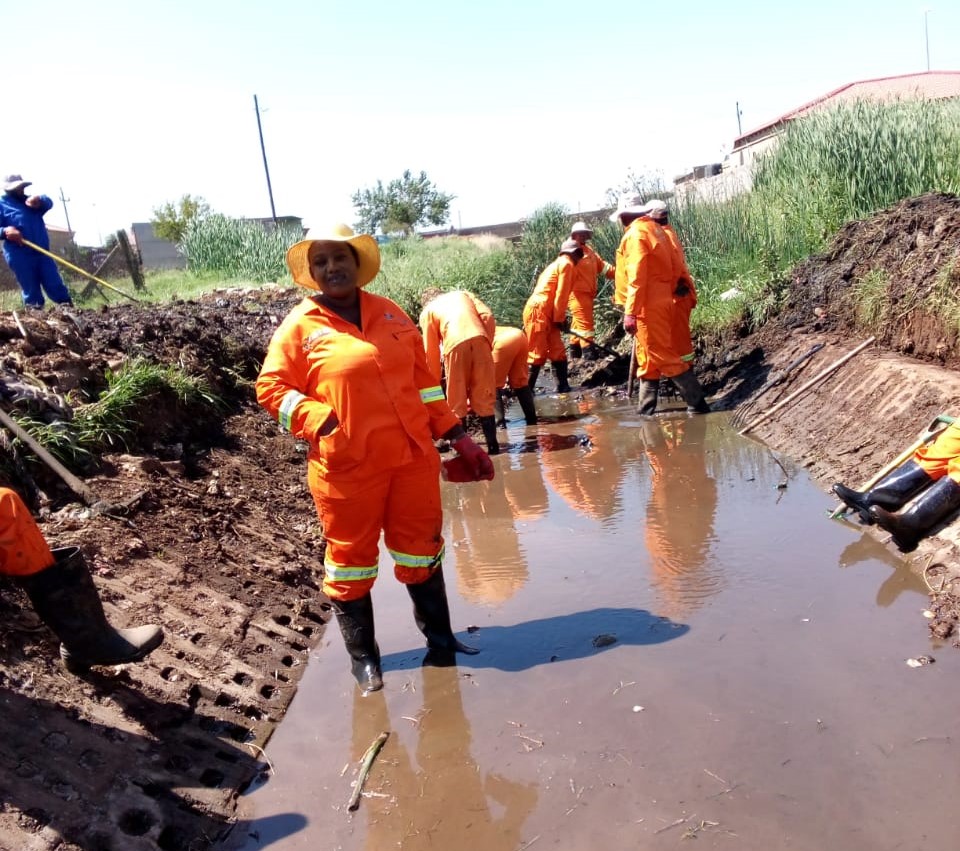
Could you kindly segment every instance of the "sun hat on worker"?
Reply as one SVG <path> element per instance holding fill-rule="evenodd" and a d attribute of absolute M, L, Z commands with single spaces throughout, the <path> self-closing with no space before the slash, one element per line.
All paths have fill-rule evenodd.
<path fill-rule="evenodd" d="M 287 264 L 295 283 L 308 289 L 319 290 L 319 285 L 311 274 L 309 256 L 310 247 L 315 243 L 327 241 L 348 243 L 355 250 L 358 260 L 357 286 L 363 287 L 375 278 L 380 269 L 381 259 L 379 248 L 375 239 L 370 234 L 357 234 L 346 224 L 339 223 L 331 226 L 310 229 L 304 238 L 289 248 L 286 255 Z"/>
<path fill-rule="evenodd" d="M 619 199 L 617 209 L 608 219 L 612 222 L 617 222 L 622 215 L 630 214 L 643 215 L 646 211 L 646 206 L 642 196 L 638 194 L 623 196 Z"/>
<path fill-rule="evenodd" d="M 571 228 L 570 235 L 577 233 L 583 233 L 592 234 L 593 230 L 583 221 L 577 221 Z"/>
<path fill-rule="evenodd" d="M 32 185 L 32 181 L 24 180 L 20 174 L 9 174 L 4 179 L 4 192 L 14 192 L 27 186 Z"/>
<path fill-rule="evenodd" d="M 567 239 L 562 244 L 560 248 L 560 253 L 572 254 L 578 251 L 582 251 L 582 247 L 575 240 Z"/>

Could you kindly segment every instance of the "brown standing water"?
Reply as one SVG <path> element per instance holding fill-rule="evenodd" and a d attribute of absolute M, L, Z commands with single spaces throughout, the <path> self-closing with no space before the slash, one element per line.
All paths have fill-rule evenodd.
<path fill-rule="evenodd" d="M 493 483 L 445 485 L 446 581 L 458 637 L 483 651 L 454 668 L 422 668 L 424 653 L 406 594 L 384 559 L 374 595 L 386 683 L 384 691 L 362 699 L 354 686 L 338 631 L 332 626 L 312 657 L 296 698 L 266 751 L 274 772 L 243 798 L 235 839 L 244 850 L 477 849 L 488 851 L 673 848 L 695 838 L 697 847 L 743 851 L 933 849 L 955 846 L 960 834 L 960 764 L 952 744 L 960 735 L 960 652 L 930 643 L 919 623 L 927 601 L 923 583 L 861 529 L 826 519 L 834 501 L 793 466 L 758 443 L 738 437 L 725 415 L 636 417 L 628 407 L 562 397 L 537 401 L 554 419 L 531 429 L 513 421 Z M 391 735 L 374 764 L 358 811 L 346 810 L 359 759 L 381 730 Z M 932 656 L 936 663 L 913 668 L 907 658 Z"/>

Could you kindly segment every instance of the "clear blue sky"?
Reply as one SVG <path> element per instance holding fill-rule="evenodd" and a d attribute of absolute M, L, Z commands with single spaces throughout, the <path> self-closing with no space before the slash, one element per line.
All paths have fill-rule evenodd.
<path fill-rule="evenodd" d="M 441 189 L 454 194 L 452 223 L 471 226 L 518 218 L 553 200 L 575 212 L 602 206 L 608 189 L 622 184 L 629 173 L 661 173 L 667 181 L 698 164 L 720 161 L 738 133 L 736 103 L 744 132 L 850 81 L 927 70 L 927 43 L 932 70 L 960 70 L 960 4 L 943 2 L 810 0 L 788 4 L 745 2 L 523 2 L 344 2 L 287 0 L 270 4 L 197 0 L 4 3 L 0 4 L 5 113 L 0 141 L 0 173 L 20 172 L 57 201 L 47 223 L 65 226 L 60 188 L 80 243 L 95 244 L 101 235 L 151 217 L 152 208 L 187 193 L 202 196 L 220 213 L 260 217 L 270 213 L 253 102 L 258 94 L 277 214 L 303 216 L 307 224 L 354 219 L 352 191 L 423 168 Z"/>

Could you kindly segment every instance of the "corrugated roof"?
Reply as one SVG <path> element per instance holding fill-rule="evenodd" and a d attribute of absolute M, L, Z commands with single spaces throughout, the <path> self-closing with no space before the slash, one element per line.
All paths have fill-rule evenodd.
<path fill-rule="evenodd" d="M 816 108 L 848 101 L 876 99 L 887 100 L 907 98 L 938 99 L 960 97 L 960 71 L 930 71 L 864 80 L 846 84 L 734 139 L 734 150 L 769 134 L 772 129 L 788 122 Z"/>

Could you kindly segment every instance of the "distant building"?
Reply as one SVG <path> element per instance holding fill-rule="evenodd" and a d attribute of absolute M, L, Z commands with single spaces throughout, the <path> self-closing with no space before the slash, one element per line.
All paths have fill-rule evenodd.
<path fill-rule="evenodd" d="M 752 167 L 757 156 L 771 149 L 789 123 L 812 112 L 859 100 L 936 100 L 960 97 L 960 71 L 929 71 L 917 73 L 863 80 L 847 84 L 829 92 L 737 137 L 734 141 L 732 150 L 723 163 L 701 166 L 689 173 L 674 178 L 677 199 L 693 198 L 710 201 L 722 200 L 750 189 L 752 184 Z"/>
<path fill-rule="evenodd" d="M 527 219 L 522 219 L 517 221 L 464 228 L 456 228 L 451 225 L 442 229 L 418 232 L 418 236 L 424 239 L 443 237 L 466 237 L 488 235 L 496 236 L 511 242 L 520 241 Z M 586 211 L 570 215 L 570 225 L 579 220 L 593 222 L 607 217 L 610 212 L 610 208 L 604 210 Z"/>

